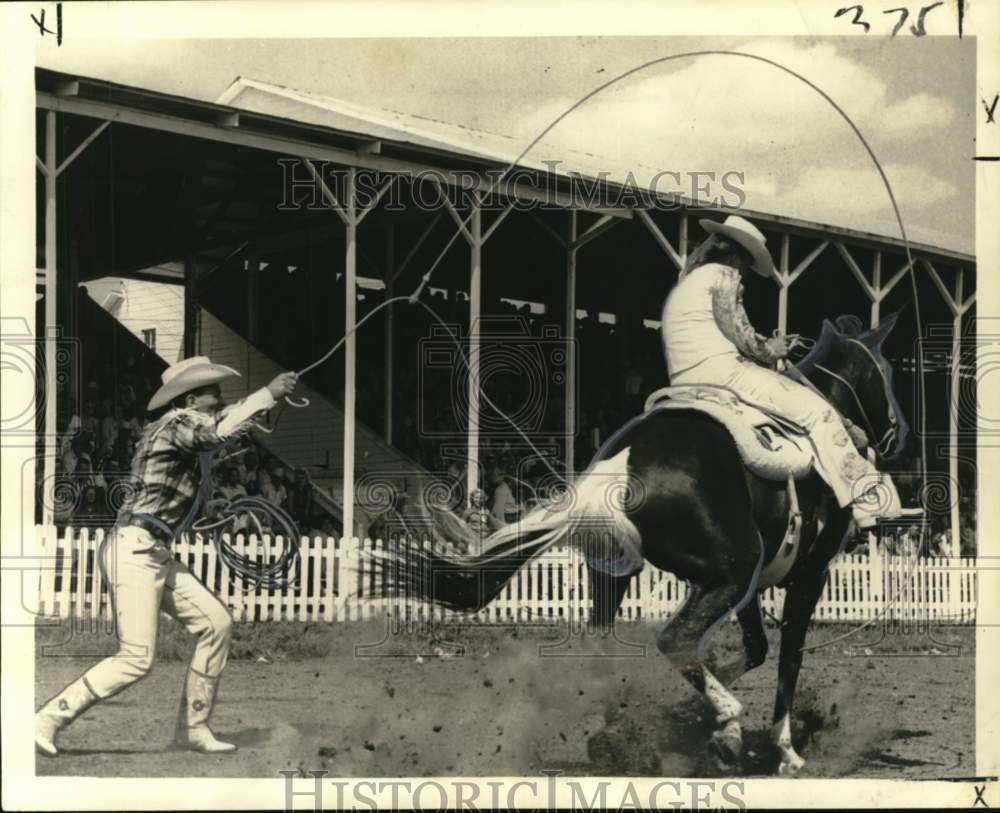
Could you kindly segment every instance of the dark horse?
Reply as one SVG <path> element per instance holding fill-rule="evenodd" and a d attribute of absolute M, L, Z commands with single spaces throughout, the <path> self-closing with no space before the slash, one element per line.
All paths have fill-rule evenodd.
<path fill-rule="evenodd" d="M 593 621 L 606 629 L 612 625 L 628 585 L 645 560 L 689 583 L 688 599 L 657 636 L 658 648 L 706 698 L 715 712 L 717 728 L 710 743 L 717 758 L 730 765 L 739 758 L 743 739 L 738 719 L 743 707 L 729 689 L 737 678 L 764 662 L 768 647 L 760 609 L 758 579 L 763 567 L 776 555 L 789 523 L 789 500 L 785 483 L 760 478 L 748 471 L 729 432 L 708 415 L 690 410 L 655 410 L 632 419 L 609 440 L 570 489 L 572 508 L 546 505 L 485 540 L 481 555 L 460 557 L 405 547 L 390 555 L 384 572 L 386 581 L 402 591 L 454 609 L 475 611 L 493 599 L 517 569 L 563 538 L 580 545 L 577 531 L 588 517 L 611 515 L 612 534 L 603 534 L 603 552 L 587 554 L 593 588 Z M 851 509 L 839 507 L 832 492 L 814 471 L 796 482 L 803 529 L 796 562 L 779 585 L 785 588 L 777 694 L 774 715 L 774 741 L 780 753 L 779 775 L 794 775 L 804 763 L 791 744 L 790 717 L 807 628 L 824 586 L 830 561 L 846 546 L 851 525 Z M 907 428 L 892 389 L 892 372 L 880 349 L 899 315 L 895 313 L 874 330 L 863 331 L 854 316 L 825 322 L 814 348 L 795 366 L 840 413 L 865 430 L 879 462 L 889 461 L 903 450 Z M 743 656 L 725 664 L 709 663 L 703 653 L 704 637 L 733 611 L 742 630 Z M 439 528 L 447 538 L 469 540 L 469 533 L 448 511 L 432 511 Z M 608 500 L 608 488 L 623 489 L 630 497 Z"/>

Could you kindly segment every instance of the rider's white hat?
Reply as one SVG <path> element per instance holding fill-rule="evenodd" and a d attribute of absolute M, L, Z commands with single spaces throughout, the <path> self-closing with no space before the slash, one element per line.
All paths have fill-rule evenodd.
<path fill-rule="evenodd" d="M 168 367 L 161 376 L 163 384 L 153 395 L 148 405 L 148 410 L 153 411 L 164 406 L 180 395 L 203 386 L 216 383 L 234 376 L 239 377 L 239 372 L 227 366 L 213 363 L 205 356 L 195 356 L 176 363 Z"/>
<path fill-rule="evenodd" d="M 720 223 L 706 218 L 698 220 L 700 224 L 708 233 L 718 233 L 735 241 L 747 250 L 753 257 L 753 269 L 759 274 L 765 277 L 771 277 L 774 272 L 774 265 L 770 254 L 766 246 L 766 239 L 761 231 L 746 219 L 735 215 L 730 215 L 724 222 Z"/>

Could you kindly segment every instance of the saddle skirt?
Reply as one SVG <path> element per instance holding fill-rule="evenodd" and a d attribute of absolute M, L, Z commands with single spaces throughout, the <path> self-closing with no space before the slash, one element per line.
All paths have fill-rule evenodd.
<path fill-rule="evenodd" d="M 662 410 L 696 410 L 708 415 L 723 425 L 730 433 L 747 468 L 755 474 L 766 479 L 786 481 L 789 476 L 797 479 L 808 474 L 812 469 L 814 454 L 806 432 L 802 427 L 776 414 L 745 402 L 734 392 L 726 387 L 704 384 L 690 384 L 662 388 L 652 393 L 646 401 L 644 409 L 647 414 Z"/>

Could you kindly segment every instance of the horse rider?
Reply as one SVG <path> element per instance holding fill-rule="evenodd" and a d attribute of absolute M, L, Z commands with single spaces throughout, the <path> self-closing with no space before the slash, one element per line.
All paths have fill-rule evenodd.
<path fill-rule="evenodd" d="M 765 408 L 805 428 L 816 452 L 814 467 L 833 491 L 841 508 L 849 505 L 859 528 L 871 528 L 879 520 L 922 514 L 919 509 L 903 509 L 893 483 L 857 451 L 848 430 L 856 432 L 821 395 L 770 367 L 787 356 L 792 345 L 792 337 L 778 336 L 767 339 L 754 331 L 742 302 L 744 278 L 750 270 L 769 278 L 775 269 L 763 235 L 749 220 L 731 215 L 722 223 L 702 218 L 700 222 L 710 236 L 691 253 L 663 308 L 662 333 L 671 385 L 698 384 L 726 386 L 747 402 Z"/>
<path fill-rule="evenodd" d="M 146 426 L 136 447 L 131 473 L 137 489 L 120 509 L 116 524 L 98 555 L 108 583 L 119 647 L 117 653 L 99 662 L 44 705 L 35 718 L 36 750 L 51 757 L 57 755 L 56 734 L 96 703 L 123 691 L 148 674 L 154 661 L 159 614 L 163 610 L 181 622 L 198 640 L 184 684 L 176 733 L 177 745 L 201 752 L 224 753 L 236 751 L 236 746 L 216 739 L 208 725 L 220 677 L 228 658 L 232 621 L 228 608 L 180 562 L 173 558 L 169 545 L 190 520 L 202 484 L 201 458 L 250 425 L 251 418 L 294 390 L 298 375 L 291 372 L 281 373 L 268 384 L 232 406 L 225 407 L 219 382 L 240 374 L 201 355 L 178 362 L 162 373 L 162 384 L 148 403 L 150 413 L 169 406 L 167 412 Z"/>

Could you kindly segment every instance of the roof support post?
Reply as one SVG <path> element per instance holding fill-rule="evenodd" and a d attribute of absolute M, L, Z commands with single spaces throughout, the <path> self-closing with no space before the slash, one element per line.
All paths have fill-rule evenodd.
<path fill-rule="evenodd" d="M 394 305 L 386 305 L 384 321 L 384 438 L 386 443 L 392 445 L 393 413 L 393 379 Z M 388 223 L 386 228 L 385 259 L 383 273 L 386 286 L 385 293 L 386 301 L 393 299 L 396 274 L 395 267 L 394 224 Z"/>
<path fill-rule="evenodd" d="M 789 271 L 789 259 L 790 241 L 788 233 L 782 235 L 778 273 L 775 278 L 778 288 L 778 330 L 784 336 L 788 331 L 788 293 L 791 283 Z"/>
<path fill-rule="evenodd" d="M 577 409 L 576 396 L 577 386 L 576 373 L 577 369 L 576 352 L 576 286 L 577 264 L 577 210 L 570 210 L 567 235 L 565 240 L 566 252 L 566 353 L 566 385 L 564 401 L 564 426 L 565 448 L 564 452 L 566 475 L 571 477 L 575 468 L 574 452 Z"/>
<path fill-rule="evenodd" d="M 44 345 L 45 365 L 45 410 L 44 425 L 45 451 L 43 463 L 43 494 L 55 489 L 56 438 L 57 428 L 57 376 L 56 353 L 57 303 L 57 151 L 56 112 L 51 110 L 46 113 L 45 140 L 45 329 Z M 48 527 L 54 523 L 54 499 L 43 499 L 43 524 Z"/>
<path fill-rule="evenodd" d="M 870 326 L 873 329 L 878 326 L 880 318 L 880 305 L 884 295 L 882 291 L 881 280 L 882 251 L 876 251 L 873 260 L 873 288 L 875 295 L 872 299 L 871 303 Z"/>
<path fill-rule="evenodd" d="M 678 252 L 683 265 L 686 260 L 688 249 L 688 215 L 683 211 L 680 216 Z"/>
<path fill-rule="evenodd" d="M 949 469 L 951 548 L 950 555 L 957 557 L 960 553 L 960 493 L 959 484 L 958 425 L 960 386 L 960 372 L 962 321 L 964 310 L 960 306 L 953 309 L 953 319 L 952 354 L 950 374 L 949 403 Z M 956 281 L 955 298 L 956 303 L 961 303 L 963 295 L 964 271 L 959 268 Z"/>
<path fill-rule="evenodd" d="M 952 337 L 949 400 L 949 445 L 948 449 L 949 467 L 950 515 L 952 555 L 957 557 L 960 553 L 960 529 L 958 462 L 958 422 L 960 402 L 960 386 L 962 318 L 975 301 L 975 293 L 964 299 L 964 269 L 958 268 L 956 278 L 954 295 L 948 290 L 934 265 L 927 259 L 920 260 L 948 306 L 953 318 L 952 325 L 953 333 Z"/>
<path fill-rule="evenodd" d="M 354 537 L 354 508 L 356 373 L 356 315 L 357 293 L 356 289 L 357 239 L 357 228 L 358 218 L 355 203 L 355 168 L 351 167 L 347 172 L 344 206 L 340 211 L 345 220 L 346 231 L 345 248 L 345 336 L 344 404 L 343 484 L 342 489 L 343 532 L 350 539 Z"/>
<path fill-rule="evenodd" d="M 482 227 L 481 208 L 477 201 L 473 206 L 466 231 L 470 247 L 470 283 L 469 368 L 468 391 L 469 407 L 468 418 L 467 481 L 467 497 L 470 501 L 479 484 L 479 431 L 480 389 L 479 352 L 482 287 Z"/>

